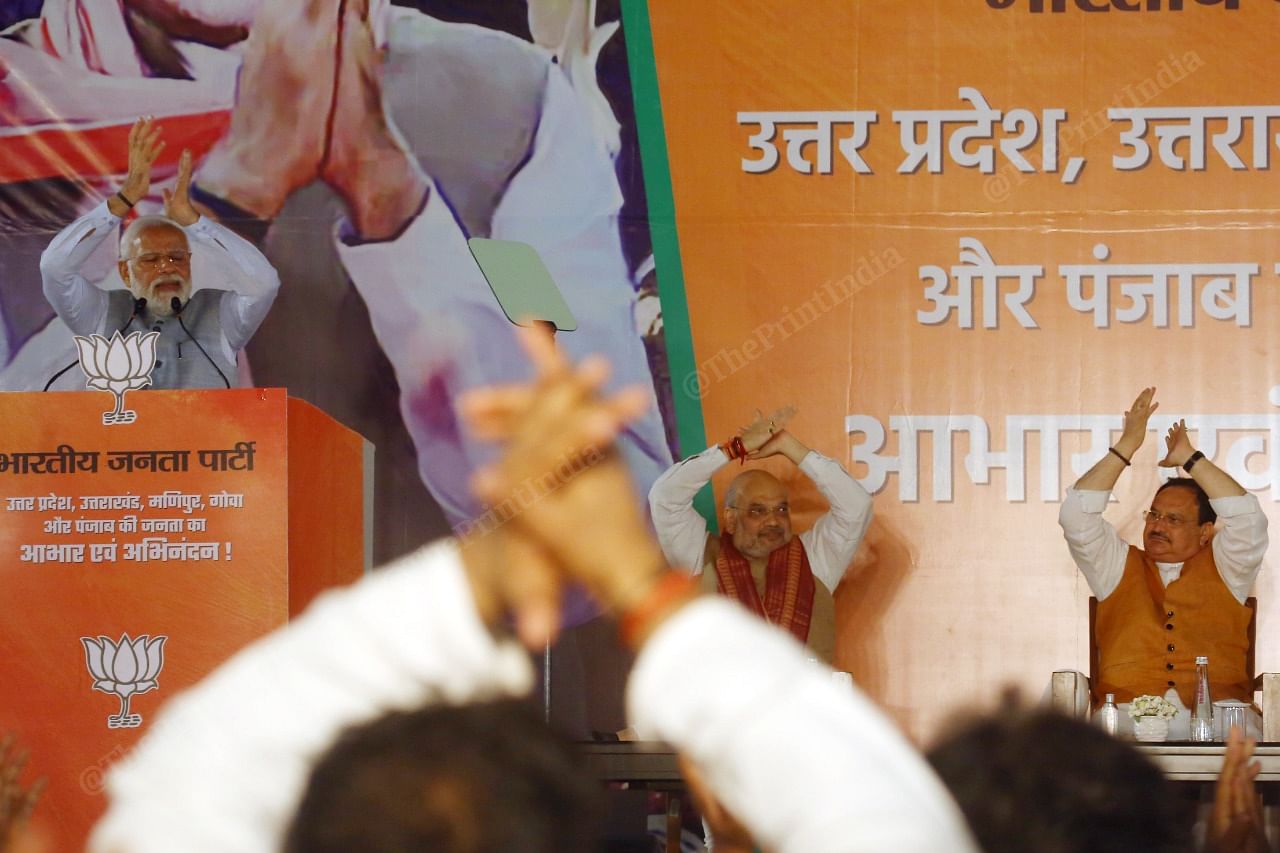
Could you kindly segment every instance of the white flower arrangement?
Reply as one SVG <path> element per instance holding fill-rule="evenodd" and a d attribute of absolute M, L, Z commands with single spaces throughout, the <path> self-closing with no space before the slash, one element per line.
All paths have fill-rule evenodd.
<path fill-rule="evenodd" d="M 1128 711 L 1129 716 L 1135 720 L 1147 716 L 1152 716 L 1170 720 L 1177 715 L 1177 707 L 1163 697 L 1151 695 L 1142 695 L 1134 698 L 1130 704 Z"/>

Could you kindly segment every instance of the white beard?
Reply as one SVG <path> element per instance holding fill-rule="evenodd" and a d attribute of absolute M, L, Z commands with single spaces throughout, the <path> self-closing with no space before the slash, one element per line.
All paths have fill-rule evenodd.
<path fill-rule="evenodd" d="M 184 303 L 189 300 L 191 293 L 190 283 L 186 280 L 179 278 L 164 278 L 152 283 L 147 293 L 143 294 L 147 300 L 147 309 L 152 315 L 160 317 L 169 317 L 175 315 L 170 301 L 176 296 Z M 179 289 L 173 290 L 156 291 L 158 284 L 179 283 Z M 139 295 L 135 291 L 135 298 Z"/>

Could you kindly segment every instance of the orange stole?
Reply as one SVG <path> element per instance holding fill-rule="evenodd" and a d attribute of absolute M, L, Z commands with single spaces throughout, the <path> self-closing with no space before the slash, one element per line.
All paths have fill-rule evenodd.
<path fill-rule="evenodd" d="M 1143 694 L 1162 695 L 1172 685 L 1187 708 L 1194 705 L 1196 655 L 1209 657 L 1210 692 L 1214 700 L 1230 698 L 1250 702 L 1254 692 L 1245 668 L 1250 610 L 1235 599 L 1220 577 L 1209 546 L 1185 562 L 1179 578 L 1165 588 L 1154 561 L 1143 551 L 1131 545 L 1120 584 L 1109 596 L 1098 603 L 1095 628 L 1100 670 L 1094 674 L 1094 701 L 1097 705 L 1104 694 L 1112 691 L 1121 703 Z"/>
<path fill-rule="evenodd" d="M 789 632 L 802 643 L 807 643 L 814 602 L 815 582 L 803 546 L 798 537 L 793 537 L 787 545 L 776 549 L 769 555 L 765 577 L 765 599 L 762 606 L 748 561 L 736 548 L 729 533 L 724 532 L 720 538 L 720 550 L 716 560 L 717 584 L 720 593 L 736 599 L 753 612 Z"/>

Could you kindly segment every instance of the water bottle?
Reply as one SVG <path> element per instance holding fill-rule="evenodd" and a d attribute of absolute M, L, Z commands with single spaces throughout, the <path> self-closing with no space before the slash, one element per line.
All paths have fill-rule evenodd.
<path fill-rule="evenodd" d="M 1197 656 L 1196 661 L 1196 688 L 1195 703 L 1192 710 L 1191 727 L 1191 741 L 1196 742 L 1213 742 L 1212 705 L 1209 686 L 1208 661 L 1207 656 Z"/>
<path fill-rule="evenodd" d="M 1097 713 L 1099 723 L 1104 732 L 1113 736 L 1117 735 L 1118 721 L 1118 711 L 1113 693 L 1107 693 L 1105 697 L 1105 702 L 1099 709 Z"/>

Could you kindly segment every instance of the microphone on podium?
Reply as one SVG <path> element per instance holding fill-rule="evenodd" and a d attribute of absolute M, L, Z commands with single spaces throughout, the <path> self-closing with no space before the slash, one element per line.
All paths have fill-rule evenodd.
<path fill-rule="evenodd" d="M 228 379 L 197 339 L 190 332 L 182 318 L 182 312 L 189 303 L 185 303 L 177 296 L 173 296 L 170 301 L 170 306 L 182 329 L 205 357 L 223 381 L 227 390 L 231 387 Z"/>

